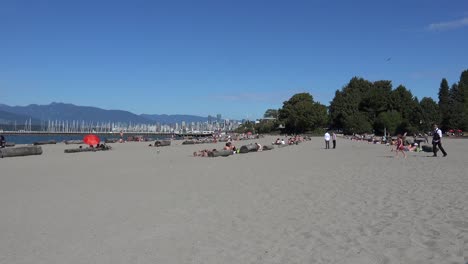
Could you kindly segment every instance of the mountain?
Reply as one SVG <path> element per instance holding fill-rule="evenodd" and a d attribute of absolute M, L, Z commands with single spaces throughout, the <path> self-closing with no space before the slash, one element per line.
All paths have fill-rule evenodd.
<path fill-rule="evenodd" d="M 31 119 L 31 124 L 34 125 L 38 125 L 40 124 L 40 120 L 33 118 L 29 116 L 17 114 L 5 111 L 0 110 L 0 125 L 10 125 L 15 123 L 15 121 L 19 124 L 23 124 Z"/>
<path fill-rule="evenodd" d="M 163 114 L 159 115 L 155 114 L 152 115 L 148 114 L 141 114 L 140 116 L 153 121 L 154 122 L 158 122 L 164 124 L 180 123 L 180 122 L 184 121 L 189 123 L 194 122 L 205 122 L 209 119 L 206 117 L 204 117 L 192 115 L 171 115 Z"/>
<path fill-rule="evenodd" d="M 116 122 L 140 124 L 158 123 L 165 124 L 181 123 L 182 121 L 189 122 L 206 122 L 208 118 L 191 115 L 167 115 L 147 114 L 137 115 L 128 111 L 118 110 L 107 110 L 95 107 L 85 106 L 79 106 L 71 104 L 54 102 L 48 105 L 41 105 L 33 104 L 26 106 L 9 106 L 4 104 L 0 104 L 0 120 L 22 122 L 31 118 L 33 124 L 39 124 L 41 120 L 46 121 L 51 120 L 70 121 L 75 120 L 79 121 L 98 122 Z"/>
<path fill-rule="evenodd" d="M 104 122 L 111 121 L 109 122 L 138 123 L 150 123 L 151 121 L 145 118 L 127 111 L 119 110 L 106 110 L 95 107 L 83 106 L 77 106 L 72 104 L 58 103 L 55 102 L 48 105 L 41 105 L 33 104 L 26 106 L 16 106 L 0 105 L 0 110 L 16 114 L 23 115 L 46 121 L 49 120 L 82 120 L 96 122 Z"/>

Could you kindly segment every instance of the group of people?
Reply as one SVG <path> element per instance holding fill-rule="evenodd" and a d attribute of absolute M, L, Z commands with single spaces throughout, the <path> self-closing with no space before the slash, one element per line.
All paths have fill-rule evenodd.
<path fill-rule="evenodd" d="M 291 145 L 296 144 L 300 142 L 305 140 L 305 138 L 301 136 L 297 135 L 291 137 L 287 140 L 287 144 L 286 141 L 283 139 L 278 138 L 271 144 L 276 145 Z"/>
<path fill-rule="evenodd" d="M 325 134 L 324 136 L 325 144 L 325 149 L 330 149 L 330 140 L 332 140 L 333 145 L 333 149 L 337 148 L 336 147 L 336 139 L 337 137 L 335 132 L 333 131 L 331 135 L 328 130 Z"/>
<path fill-rule="evenodd" d="M 6 146 L 6 141 L 4 136 L 2 135 L 0 135 L 0 148 L 5 148 Z"/>

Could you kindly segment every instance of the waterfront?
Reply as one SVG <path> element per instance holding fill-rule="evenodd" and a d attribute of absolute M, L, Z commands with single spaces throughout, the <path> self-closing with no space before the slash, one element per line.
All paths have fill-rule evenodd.
<path fill-rule="evenodd" d="M 58 143 L 69 140 L 82 140 L 84 135 L 6 135 L 5 137 L 7 142 L 12 142 L 16 144 L 33 144 L 34 142 L 55 140 Z M 118 138 L 118 133 L 113 135 L 105 136 L 100 135 L 101 142 L 107 139 L 114 138 Z M 150 136 L 151 139 L 154 140 L 167 138 L 167 136 Z"/>

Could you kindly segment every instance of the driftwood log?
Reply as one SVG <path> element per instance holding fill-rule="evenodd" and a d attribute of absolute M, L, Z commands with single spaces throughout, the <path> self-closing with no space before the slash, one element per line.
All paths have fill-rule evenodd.
<path fill-rule="evenodd" d="M 111 138 L 109 139 L 105 139 L 104 142 L 107 143 L 115 143 L 119 141 L 119 139 L 115 138 Z"/>
<path fill-rule="evenodd" d="M 169 146 L 171 145 L 171 141 L 169 140 L 157 140 L 156 142 L 155 140 L 154 146 L 156 147 Z"/>
<path fill-rule="evenodd" d="M 68 145 L 69 144 L 84 144 L 83 140 L 67 140 L 63 142 Z"/>
<path fill-rule="evenodd" d="M 247 144 L 249 145 L 244 145 L 240 147 L 239 152 L 240 153 L 256 152 L 257 150 L 257 146 L 254 144 Z"/>
<path fill-rule="evenodd" d="M 185 140 L 187 141 L 183 141 L 182 144 L 183 145 L 187 145 L 196 144 L 196 142 L 192 140 Z"/>
<path fill-rule="evenodd" d="M 93 152 L 97 151 L 97 149 L 91 148 L 75 148 L 71 149 L 66 149 L 65 148 L 64 153 L 69 153 L 86 152 Z"/>
<path fill-rule="evenodd" d="M 9 157 L 22 156 L 37 155 L 41 155 L 42 153 L 42 148 L 39 146 L 21 146 L 23 147 L 4 148 L 0 149 L 0 157 L 2 158 Z"/>
<path fill-rule="evenodd" d="M 216 150 L 218 151 L 213 151 L 208 153 L 208 156 L 211 157 L 221 157 L 219 156 L 226 157 L 232 155 L 233 155 L 233 151 L 231 150 Z"/>
<path fill-rule="evenodd" d="M 105 147 L 107 148 L 81 148 L 65 149 L 64 152 L 67 153 L 71 153 L 86 152 L 90 152 L 103 151 L 110 150 L 110 147 Z"/>
<path fill-rule="evenodd" d="M 14 147 L 15 145 L 15 143 L 13 142 L 6 142 L 5 145 L 5 147 Z"/>
<path fill-rule="evenodd" d="M 274 149 L 274 146 L 270 146 L 266 145 L 262 147 L 262 149 L 263 151 L 270 150 Z"/>
<path fill-rule="evenodd" d="M 54 140 L 49 140 L 47 141 L 38 141 L 33 143 L 33 145 L 43 145 L 52 144 L 56 144 L 56 141 Z"/>
<path fill-rule="evenodd" d="M 422 145 L 421 147 L 422 151 L 427 152 L 433 152 L 433 146 L 429 145 Z"/>

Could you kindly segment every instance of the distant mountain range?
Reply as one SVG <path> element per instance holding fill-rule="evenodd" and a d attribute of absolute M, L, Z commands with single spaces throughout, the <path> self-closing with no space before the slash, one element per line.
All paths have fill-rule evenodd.
<path fill-rule="evenodd" d="M 107 110 L 95 107 L 72 105 L 74 104 L 58 103 L 55 102 L 48 105 L 41 105 L 33 104 L 26 106 L 9 106 L 4 104 L 0 104 L 0 124 L 11 124 L 15 122 L 22 123 L 30 119 L 32 124 L 40 124 L 41 121 L 55 120 L 64 121 L 80 120 L 95 122 L 116 122 L 142 124 L 157 123 L 166 124 L 181 123 L 182 121 L 189 122 L 203 122 L 207 121 L 207 117 L 196 116 L 192 115 L 155 115 L 145 114 L 138 115 L 128 111 L 118 110 Z"/>

